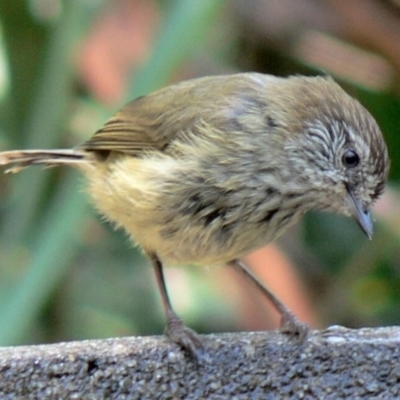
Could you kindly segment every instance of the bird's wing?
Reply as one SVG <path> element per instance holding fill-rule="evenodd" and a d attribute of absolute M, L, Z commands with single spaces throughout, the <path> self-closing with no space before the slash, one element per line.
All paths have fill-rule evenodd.
<path fill-rule="evenodd" d="M 127 105 L 105 124 L 103 128 L 96 132 L 91 138 L 78 148 L 91 151 L 101 150 L 122 152 L 134 155 L 138 155 L 144 152 L 155 150 L 165 150 L 175 139 L 190 132 L 195 132 L 201 118 L 204 118 L 206 106 L 211 101 L 210 90 L 215 78 L 206 77 L 179 83 L 146 96 L 140 97 Z M 219 78 L 216 83 L 221 83 Z"/>
<path fill-rule="evenodd" d="M 141 97 L 131 102 L 112 118 L 90 139 L 81 145 L 79 149 L 94 151 L 100 150 L 122 152 L 137 156 L 145 152 L 154 150 L 165 151 L 174 140 L 186 139 L 207 132 L 200 127 L 206 124 L 222 131 L 227 130 L 225 126 L 226 120 L 233 113 L 231 104 L 233 96 L 238 96 L 237 92 L 245 97 L 249 87 L 249 80 L 255 86 L 259 86 L 259 82 L 249 79 L 245 73 L 236 75 L 207 77 L 186 81 L 166 88 L 149 95 Z"/>

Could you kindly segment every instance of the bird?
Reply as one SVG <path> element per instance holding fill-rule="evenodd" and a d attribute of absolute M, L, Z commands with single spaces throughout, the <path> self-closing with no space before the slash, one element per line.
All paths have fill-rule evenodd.
<path fill-rule="evenodd" d="M 166 335 L 190 354 L 196 354 L 202 346 L 202 339 L 180 319 L 170 301 L 164 275 L 164 267 L 170 265 L 227 265 L 235 267 L 257 285 L 281 315 L 281 330 L 305 341 L 309 327 L 269 290 L 242 260 L 244 256 L 274 241 L 310 210 L 321 210 L 351 216 L 370 239 L 373 233 L 372 206 L 381 195 L 388 177 L 390 162 L 384 137 L 375 119 L 357 100 L 349 95 L 329 76 L 300 76 L 279 77 L 256 72 L 244 72 L 234 74 L 203 77 L 177 83 L 136 99 L 126 105 L 88 140 L 71 149 L 37 150 L 16 150 L 0 152 L 0 165 L 8 166 L 6 172 L 17 172 L 31 165 L 58 166 L 66 164 L 78 168 L 87 178 L 88 192 L 96 209 L 118 228 L 123 228 L 148 257 L 154 269 L 167 320 Z"/>

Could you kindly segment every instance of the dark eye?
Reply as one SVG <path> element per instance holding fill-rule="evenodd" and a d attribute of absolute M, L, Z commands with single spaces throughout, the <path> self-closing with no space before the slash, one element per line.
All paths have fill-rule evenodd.
<path fill-rule="evenodd" d="M 353 168 L 357 166 L 358 165 L 360 160 L 358 155 L 355 151 L 351 150 L 348 150 L 344 153 L 343 158 L 343 162 L 345 166 L 349 168 Z"/>

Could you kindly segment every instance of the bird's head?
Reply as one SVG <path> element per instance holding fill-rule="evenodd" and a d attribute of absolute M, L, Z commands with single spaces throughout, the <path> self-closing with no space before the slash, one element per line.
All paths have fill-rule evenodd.
<path fill-rule="evenodd" d="M 373 233 L 373 226 L 370 208 L 383 192 L 388 175 L 390 163 L 387 148 L 382 134 L 374 118 L 360 103 L 348 95 L 331 79 L 318 78 L 314 81 L 311 80 L 304 92 L 305 96 L 297 112 L 303 114 L 301 131 L 288 141 L 290 163 L 309 185 L 312 207 L 351 215 L 356 221 L 370 239 Z"/>

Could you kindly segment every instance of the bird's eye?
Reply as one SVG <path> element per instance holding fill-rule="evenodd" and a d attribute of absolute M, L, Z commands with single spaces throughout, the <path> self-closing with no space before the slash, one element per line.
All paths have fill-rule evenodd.
<path fill-rule="evenodd" d="M 349 168 L 353 168 L 357 166 L 359 163 L 360 159 L 358 155 L 355 151 L 351 150 L 348 150 L 344 153 L 343 158 L 343 162 L 345 166 Z"/>

